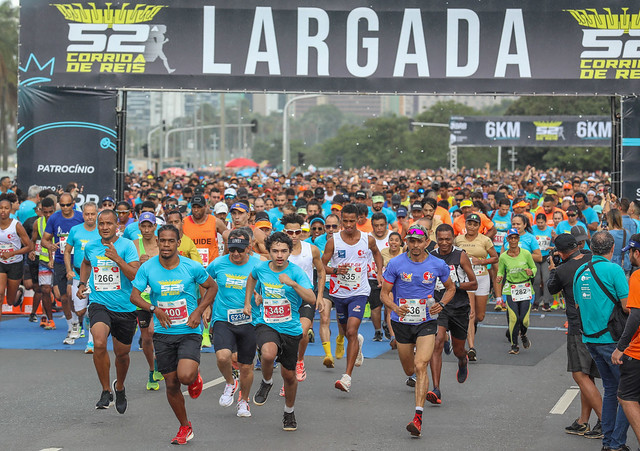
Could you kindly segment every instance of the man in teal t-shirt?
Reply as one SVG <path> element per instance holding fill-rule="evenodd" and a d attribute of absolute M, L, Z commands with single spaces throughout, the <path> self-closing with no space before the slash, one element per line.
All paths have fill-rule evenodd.
<path fill-rule="evenodd" d="M 292 431 L 298 429 L 294 413 L 294 405 L 297 387 L 297 381 L 295 371 L 298 353 L 298 347 L 302 334 L 302 329 L 298 310 L 303 300 L 314 306 L 316 302 L 312 284 L 305 272 L 298 266 L 288 261 L 293 245 L 291 238 L 283 232 L 275 232 L 269 236 L 265 243 L 271 259 L 256 266 L 248 277 L 245 299 L 244 314 L 251 314 L 251 298 L 255 288 L 262 298 L 261 314 L 256 320 L 256 343 L 261 352 L 262 373 L 263 377 L 260 386 L 254 397 L 254 403 L 259 406 L 265 403 L 272 385 L 273 366 L 276 356 L 281 365 L 281 373 L 284 380 L 285 404 L 283 422 L 283 430 Z"/>

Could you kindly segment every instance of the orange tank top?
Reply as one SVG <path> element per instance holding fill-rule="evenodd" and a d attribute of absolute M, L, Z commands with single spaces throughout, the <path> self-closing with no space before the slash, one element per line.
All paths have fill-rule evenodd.
<path fill-rule="evenodd" d="M 195 223 L 191 215 L 185 218 L 183 225 L 183 233 L 192 239 L 203 261 L 205 267 L 216 258 L 219 254 L 217 238 L 216 219 L 212 216 L 208 214 L 206 222 L 202 224 Z"/>

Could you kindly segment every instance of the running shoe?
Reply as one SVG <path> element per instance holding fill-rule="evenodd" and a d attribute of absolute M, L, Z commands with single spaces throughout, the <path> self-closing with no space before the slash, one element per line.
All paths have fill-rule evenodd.
<path fill-rule="evenodd" d="M 441 393 L 438 387 L 434 387 L 434 389 L 430 391 L 427 392 L 426 399 L 429 402 L 436 405 L 440 405 L 442 401 L 441 400 Z"/>
<path fill-rule="evenodd" d="M 237 404 L 237 414 L 236 412 L 237 417 L 251 417 L 251 414 L 248 402 L 246 400 L 240 399 Z"/>
<path fill-rule="evenodd" d="M 115 404 L 117 412 L 121 414 L 124 414 L 127 408 L 127 400 L 125 391 L 124 386 L 122 391 L 117 391 L 115 387 L 116 387 L 117 379 L 114 379 L 112 386 L 112 390 L 115 394 Z"/>
<path fill-rule="evenodd" d="M 521 335 L 522 344 L 524 349 L 529 349 L 531 346 L 531 340 L 525 335 Z"/>
<path fill-rule="evenodd" d="M 297 430 L 297 424 L 294 412 L 288 413 L 285 412 L 283 416 L 283 430 L 286 431 L 293 431 Z"/>
<path fill-rule="evenodd" d="M 31 313 L 28 318 L 29 322 L 37 322 L 37 315 L 33 313 Z"/>
<path fill-rule="evenodd" d="M 556 300 L 554 300 L 551 305 L 550 308 L 550 310 L 556 310 L 560 307 L 560 303 Z"/>
<path fill-rule="evenodd" d="M 315 334 L 313 330 L 314 329 L 309 329 L 308 332 L 309 343 L 315 343 Z"/>
<path fill-rule="evenodd" d="M 85 338 L 86 334 L 85 333 L 85 328 L 80 325 L 80 332 L 79 337 L 81 338 Z"/>
<path fill-rule="evenodd" d="M 501 302 L 496 302 L 494 309 L 494 311 L 500 312 L 504 311 L 504 310 L 503 306 Z"/>
<path fill-rule="evenodd" d="M 410 432 L 411 436 L 418 437 L 421 435 L 421 429 L 422 421 L 421 417 L 417 414 L 415 414 L 413 419 L 406 427 L 406 431 Z"/>
<path fill-rule="evenodd" d="M 259 406 L 264 405 L 266 401 L 273 384 L 268 384 L 262 380 L 261 381 L 260 386 L 258 390 L 255 394 L 253 398 L 254 404 Z"/>
<path fill-rule="evenodd" d="M 358 341 L 359 347 L 357 356 L 355 361 L 355 365 L 356 367 L 360 367 L 362 365 L 364 358 L 362 351 L 362 349 L 364 341 L 364 337 L 360 334 L 358 334 Z"/>
<path fill-rule="evenodd" d="M 415 374 L 408 377 L 407 376 L 406 382 L 405 382 L 407 386 L 414 388 L 416 385 L 416 376 Z"/>
<path fill-rule="evenodd" d="M 179 430 L 176 436 L 171 440 L 171 444 L 181 445 L 188 444 L 186 443 L 194 437 L 192 427 L 190 421 L 188 426 L 180 426 Z"/>
<path fill-rule="evenodd" d="M 515 355 L 519 354 L 519 347 L 516 345 L 512 345 L 509 351 L 509 354 Z"/>
<path fill-rule="evenodd" d="M 45 328 L 47 325 L 48 321 L 46 316 L 42 316 L 40 322 L 39 326 L 42 328 Z"/>
<path fill-rule="evenodd" d="M 80 338 L 80 327 L 79 323 L 73 323 L 72 326 L 70 333 L 71 338 L 75 339 L 73 340 Z"/>
<path fill-rule="evenodd" d="M 199 397 L 201 395 L 203 388 L 203 381 L 201 376 L 199 372 L 198 371 L 198 375 L 196 379 L 193 383 L 188 386 L 188 392 L 191 398 L 195 399 Z"/>
<path fill-rule="evenodd" d="M 63 341 L 63 344 L 67 345 L 71 345 L 75 344 L 75 339 L 72 335 L 72 333 L 73 332 L 69 331 L 66 337 Z"/>
<path fill-rule="evenodd" d="M 150 391 L 155 391 L 159 390 L 159 383 L 155 381 L 155 380 L 153 376 L 154 372 L 153 371 L 149 371 L 149 377 L 146 385 L 146 389 Z"/>
<path fill-rule="evenodd" d="M 104 390 L 101 394 L 99 401 L 96 404 L 96 409 L 102 410 L 104 409 L 108 409 L 110 405 L 113 401 L 113 397 L 112 393 L 108 390 Z"/>
<path fill-rule="evenodd" d="M 160 381 L 164 380 L 164 376 L 159 371 L 155 370 L 154 369 L 153 376 L 154 381 Z"/>
<path fill-rule="evenodd" d="M 284 382 L 279 392 L 279 396 L 281 397 L 285 397 L 285 393 Z"/>
<path fill-rule="evenodd" d="M 565 432 L 572 435 L 586 435 L 584 434 L 590 431 L 590 427 L 588 423 L 578 423 L 578 422 L 577 418 L 570 426 L 566 427 L 565 428 Z"/>
<path fill-rule="evenodd" d="M 44 327 L 45 330 L 55 330 L 56 328 L 56 326 L 54 321 L 53 319 L 47 321 L 45 326 Z"/>
<path fill-rule="evenodd" d="M 450 332 L 448 330 L 446 333 L 445 340 L 443 348 L 446 355 L 450 355 L 452 353 L 451 340 Z"/>
<path fill-rule="evenodd" d="M 328 368 L 334 368 L 335 364 L 335 362 L 333 356 L 329 355 L 326 355 L 323 361 L 323 365 Z"/>
<path fill-rule="evenodd" d="M 344 337 L 342 337 L 342 340 L 336 339 L 336 341 L 335 358 L 339 360 L 343 358 L 345 353 L 344 348 Z"/>
<path fill-rule="evenodd" d="M 457 377 L 457 381 L 461 384 L 465 382 L 468 376 L 468 356 L 465 361 L 464 365 L 460 366 L 460 364 L 458 364 L 458 368 L 456 376 Z"/>
<path fill-rule="evenodd" d="M 538 312 L 539 308 L 539 305 L 532 305 L 531 312 Z"/>
<path fill-rule="evenodd" d="M 585 431 L 582 435 L 587 438 L 592 439 L 599 439 L 603 438 L 602 426 L 600 421 L 599 419 L 593 429 Z"/>
<path fill-rule="evenodd" d="M 234 378 L 233 384 L 226 384 L 223 393 L 219 399 L 219 404 L 224 407 L 227 407 L 233 404 L 234 398 L 235 393 L 238 387 L 238 381 Z"/>
<path fill-rule="evenodd" d="M 372 341 L 377 342 L 381 342 L 383 338 L 383 332 L 380 330 L 374 332 L 374 336 L 372 340 Z"/>
<path fill-rule="evenodd" d="M 391 339 L 391 336 L 389 328 L 387 323 L 385 322 L 383 322 L 382 327 L 384 334 L 387 339 Z"/>
<path fill-rule="evenodd" d="M 349 392 L 350 391 L 351 381 L 351 377 L 346 374 L 343 374 L 340 380 L 336 381 L 334 387 L 335 385 L 335 388 L 345 392 Z"/>
<path fill-rule="evenodd" d="M 14 299 L 13 307 L 17 307 L 21 305 L 23 301 L 24 297 L 24 293 L 25 289 L 24 286 L 20 285 L 17 291 L 15 301 Z"/>
<path fill-rule="evenodd" d="M 551 309 L 550 308 L 548 304 L 544 304 L 542 308 L 540 309 L 544 312 L 550 312 Z"/>
<path fill-rule="evenodd" d="M 92 342 L 87 342 L 87 344 L 84 351 L 85 354 L 93 354 L 94 350 L 94 343 Z"/>
<path fill-rule="evenodd" d="M 212 344 L 211 343 L 210 335 L 208 332 L 204 332 L 206 333 L 203 333 L 202 343 L 201 347 L 204 348 L 211 348 Z"/>
<path fill-rule="evenodd" d="M 305 368 L 304 361 L 303 360 L 299 360 L 296 364 L 296 378 L 298 382 L 304 381 L 305 380 L 307 376 Z"/>
<path fill-rule="evenodd" d="M 468 359 L 468 361 L 477 361 L 477 353 L 475 348 L 473 347 L 471 347 L 467 353 Z"/>

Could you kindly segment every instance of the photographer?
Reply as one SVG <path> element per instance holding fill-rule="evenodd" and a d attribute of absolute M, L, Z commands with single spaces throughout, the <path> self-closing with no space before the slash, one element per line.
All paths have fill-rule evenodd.
<path fill-rule="evenodd" d="M 570 234 L 559 234 L 555 240 L 555 249 L 550 250 L 549 265 L 550 273 L 547 288 L 552 295 L 563 291 L 566 303 L 566 314 L 568 323 L 567 344 L 567 354 L 568 360 L 567 371 L 571 373 L 574 380 L 579 386 L 581 394 L 581 411 L 580 416 L 572 425 L 565 428 L 566 433 L 577 435 L 583 435 L 593 438 L 602 438 L 600 418 L 601 414 L 602 400 L 599 392 L 594 382 L 594 378 L 600 377 L 596 366 L 586 346 L 582 341 L 581 324 L 580 317 L 576 307 L 573 291 L 573 279 L 578 268 L 591 260 L 591 253 L 585 255 L 581 252 L 575 237 Z M 595 410 L 598 420 L 594 428 L 590 431 L 589 422 L 591 410 Z"/>

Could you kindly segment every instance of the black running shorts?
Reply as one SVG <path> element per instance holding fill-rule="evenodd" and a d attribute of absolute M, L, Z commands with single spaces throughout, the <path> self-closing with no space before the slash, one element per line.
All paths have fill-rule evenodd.
<path fill-rule="evenodd" d="M 0 262 L 0 273 L 4 273 L 7 274 L 7 278 L 11 280 L 22 280 L 24 270 L 23 265 L 24 265 L 23 260 L 15 263 L 8 263 L 10 264 Z"/>
<path fill-rule="evenodd" d="M 149 327 L 151 323 L 153 315 L 151 312 L 144 310 L 140 309 L 142 310 L 136 310 L 136 313 L 138 324 L 141 329 L 145 329 Z"/>
<path fill-rule="evenodd" d="M 313 321 L 315 314 L 315 306 L 303 301 L 300 307 L 298 313 L 299 311 L 300 318 L 305 318 L 313 322 Z"/>
<path fill-rule="evenodd" d="M 158 369 L 161 374 L 167 374 L 177 370 L 179 360 L 186 359 L 193 360 L 200 364 L 200 352 L 202 340 L 202 334 L 198 333 L 192 333 L 177 335 L 153 333 L 153 341 Z"/>
<path fill-rule="evenodd" d="M 97 323 L 105 323 L 110 329 L 110 333 L 114 339 L 126 345 L 131 345 L 136 329 L 137 316 L 135 312 L 115 312 L 108 309 L 104 305 L 93 302 L 91 302 L 88 309 L 91 328 Z"/>
<path fill-rule="evenodd" d="M 213 325 L 213 345 L 216 352 L 220 350 L 226 349 L 232 352 L 237 352 L 237 359 L 240 364 L 252 364 L 255 355 L 256 347 L 256 339 L 255 326 L 251 324 L 236 325 L 223 321 L 216 321 Z"/>
<path fill-rule="evenodd" d="M 264 324 L 258 324 L 256 327 L 256 337 L 257 347 L 260 348 L 266 343 L 275 343 L 278 348 L 278 354 L 277 359 L 284 368 L 291 371 L 294 371 L 296 366 L 298 353 L 298 345 L 303 335 L 293 336 L 279 333 L 274 329 Z"/>
<path fill-rule="evenodd" d="M 451 336 L 459 340 L 466 340 L 468 331 L 470 309 L 470 305 L 469 304 L 455 308 L 445 306 L 444 310 L 440 312 L 437 319 L 437 323 L 440 328 L 440 326 L 450 331 Z"/>
<path fill-rule="evenodd" d="M 392 321 L 392 327 L 397 342 L 403 344 L 415 344 L 420 336 L 435 335 L 437 330 L 437 320 L 432 320 L 430 321 L 418 324 L 408 324 Z"/>
<path fill-rule="evenodd" d="M 368 298 L 368 302 L 370 306 L 370 309 L 374 309 L 382 306 L 382 302 L 380 298 L 381 288 L 382 287 L 378 287 L 377 279 L 369 279 L 369 283 L 371 290 Z"/>

